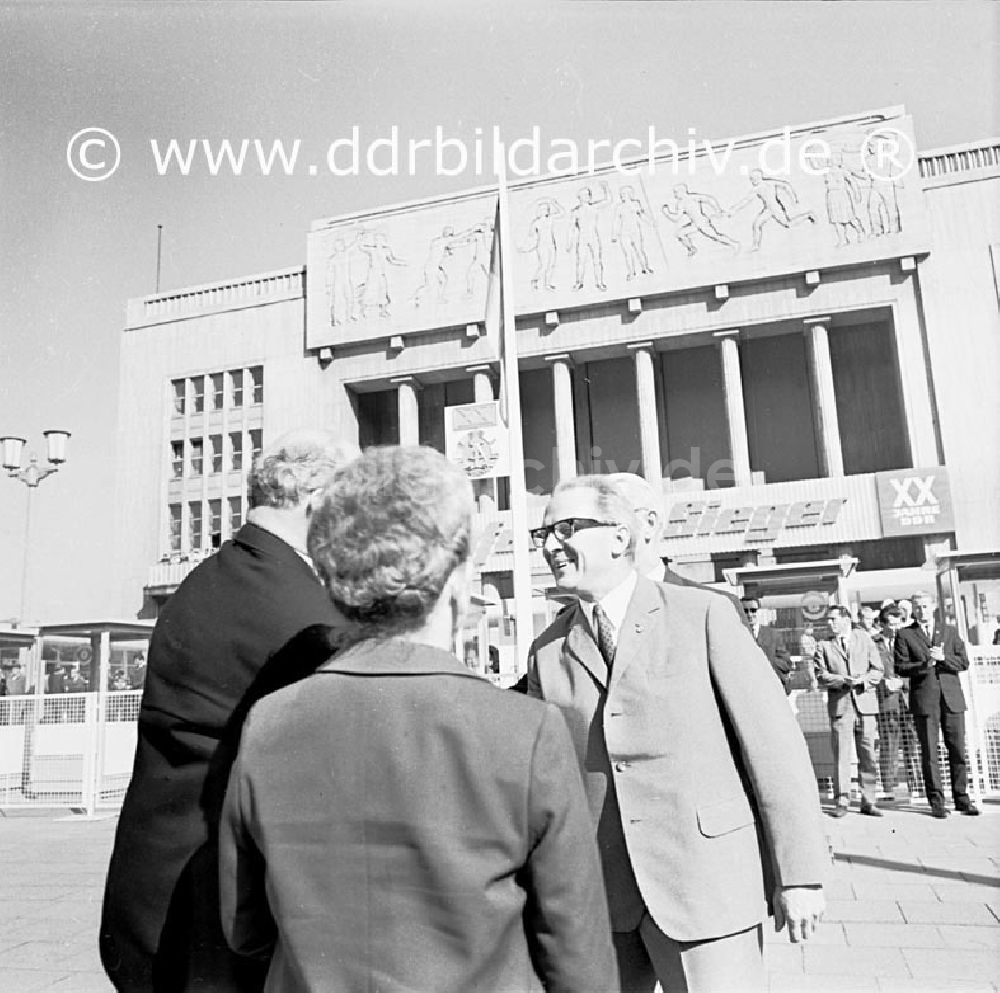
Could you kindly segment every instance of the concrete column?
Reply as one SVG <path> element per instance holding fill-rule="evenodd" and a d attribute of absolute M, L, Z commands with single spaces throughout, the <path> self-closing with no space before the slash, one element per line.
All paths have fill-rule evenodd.
<path fill-rule="evenodd" d="M 807 319 L 805 329 L 811 386 L 820 447 L 821 469 L 826 477 L 840 477 L 844 475 L 843 458 L 828 336 L 829 316 Z"/>
<path fill-rule="evenodd" d="M 634 353 L 635 367 L 637 405 L 639 415 L 642 474 L 657 494 L 662 491 L 662 468 L 656 398 L 653 351 L 653 342 L 643 342 L 628 346 Z"/>
<path fill-rule="evenodd" d="M 574 408 L 571 375 L 572 361 L 568 353 L 546 356 L 546 360 L 552 365 L 556 439 L 556 465 L 555 479 L 557 483 L 576 475 L 576 442 Z"/>
<path fill-rule="evenodd" d="M 478 513 L 490 517 L 495 515 L 498 503 L 497 490 L 497 484 L 495 479 L 480 479 L 473 481 L 473 490 L 476 500 Z M 473 374 L 474 402 L 479 403 L 491 402 L 495 400 L 493 380 L 491 374 L 491 366 L 487 364 L 469 367 L 467 371 Z"/>
<path fill-rule="evenodd" d="M 419 411 L 417 397 L 418 383 L 413 376 L 390 380 L 397 388 L 399 439 L 401 445 L 419 445 Z"/>
<path fill-rule="evenodd" d="M 917 303 L 915 281 L 911 274 L 900 288 L 897 300 L 893 307 L 894 334 L 902 397 L 913 467 L 936 466 L 941 464 L 938 442 L 939 425 L 935 404 L 929 352 L 925 354 L 922 331 L 922 317 Z"/>
<path fill-rule="evenodd" d="M 495 399 L 492 371 L 492 367 L 488 364 L 469 367 L 467 371 L 473 374 L 474 402 L 478 403 L 489 402 Z"/>
<path fill-rule="evenodd" d="M 734 466 L 735 485 L 739 487 L 752 485 L 745 407 L 739 359 L 738 341 L 739 329 L 733 329 L 714 334 L 719 342 L 723 376 L 727 423 L 730 451 Z"/>

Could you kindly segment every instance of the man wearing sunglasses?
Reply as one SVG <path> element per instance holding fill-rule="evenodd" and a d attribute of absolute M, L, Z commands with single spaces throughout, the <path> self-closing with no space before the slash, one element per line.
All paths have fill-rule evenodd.
<path fill-rule="evenodd" d="M 598 839 L 623 993 L 652 993 L 658 980 L 665 990 L 763 989 L 762 924 L 772 887 L 777 926 L 788 922 L 791 941 L 809 938 L 823 912 L 822 882 L 828 862 L 814 775 L 801 733 L 766 660 L 732 606 L 714 592 L 648 580 L 634 568 L 638 526 L 629 500 L 606 476 L 584 476 L 558 484 L 547 506 L 542 526 L 531 532 L 561 590 L 579 597 L 530 647 L 527 692 L 561 707 L 574 740 Z"/>

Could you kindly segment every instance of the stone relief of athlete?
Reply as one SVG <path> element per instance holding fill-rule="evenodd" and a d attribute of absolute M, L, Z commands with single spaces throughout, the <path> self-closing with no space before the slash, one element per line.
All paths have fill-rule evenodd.
<path fill-rule="evenodd" d="M 871 181 L 867 199 L 867 210 L 871 232 L 876 236 L 901 233 L 902 229 L 898 197 L 898 190 L 902 184 L 892 180 L 883 180 L 870 177 Z"/>
<path fill-rule="evenodd" d="M 553 279 L 558 253 L 558 248 L 555 228 L 557 222 L 566 216 L 565 211 L 556 200 L 547 197 L 536 201 L 536 212 L 528 227 L 529 243 L 524 247 L 518 247 L 522 253 L 534 253 L 536 257 L 536 266 L 535 273 L 531 280 L 531 287 L 536 290 L 543 287 L 547 290 L 556 290 Z"/>
<path fill-rule="evenodd" d="M 466 296 L 474 296 L 476 282 L 480 275 L 489 280 L 489 267 L 492 249 L 492 236 L 493 232 L 492 223 L 488 220 L 470 229 L 466 242 L 471 246 L 471 253 L 466 269 Z"/>
<path fill-rule="evenodd" d="M 684 183 L 673 186 L 673 205 L 666 203 L 662 205 L 661 210 L 668 220 L 676 226 L 675 236 L 686 249 L 688 257 L 693 257 L 697 251 L 693 236 L 697 233 L 708 239 L 731 248 L 735 251 L 739 251 L 739 242 L 731 238 L 716 227 L 713 218 L 726 215 L 717 199 L 711 195 L 692 191 Z"/>
<path fill-rule="evenodd" d="M 380 318 L 390 318 L 391 297 L 389 290 L 389 280 L 388 265 L 404 266 L 408 264 L 395 256 L 385 234 L 367 228 L 361 232 L 358 250 L 367 255 L 367 268 L 365 276 L 358 293 L 362 315 L 367 317 L 372 309 L 376 309 Z"/>
<path fill-rule="evenodd" d="M 772 219 L 787 230 L 804 222 L 817 223 L 816 214 L 812 211 L 792 212 L 799 204 L 798 196 L 790 182 L 774 177 L 766 176 L 758 167 L 749 173 L 749 180 L 753 188 L 751 192 L 726 212 L 730 216 L 756 200 L 760 205 L 760 210 L 752 223 L 753 242 L 752 251 L 758 251 L 761 246 L 764 226 Z"/>
<path fill-rule="evenodd" d="M 636 197 L 632 186 L 623 186 L 619 192 L 619 202 L 615 204 L 613 222 L 612 242 L 617 242 L 621 247 L 625 260 L 627 272 L 626 279 L 630 281 L 636 276 L 637 270 L 643 274 L 653 274 L 645 248 L 642 229 L 643 225 L 654 226 L 642 201 Z"/>
<path fill-rule="evenodd" d="M 855 243 L 865 239 L 865 231 L 857 209 L 862 200 L 862 188 L 859 182 L 859 175 L 845 167 L 842 154 L 836 153 L 829 159 L 824 175 L 828 221 L 834 228 L 836 235 L 836 247 L 844 247 L 850 243 L 850 232 L 854 233 Z"/>
<path fill-rule="evenodd" d="M 354 283 L 351 270 L 352 258 L 355 254 L 355 250 L 361 238 L 360 233 L 348 242 L 340 236 L 335 240 L 328 267 L 330 294 L 330 326 L 337 326 L 349 321 L 358 321 L 359 298 L 358 289 Z"/>
<path fill-rule="evenodd" d="M 437 286 L 436 302 L 440 303 L 446 302 L 448 276 L 445 266 L 445 261 L 453 255 L 455 246 L 465 235 L 456 235 L 453 227 L 445 226 L 439 236 L 432 238 L 429 244 L 427 258 L 424 265 L 422 282 L 413 295 L 413 302 L 416 307 L 420 307 L 428 291 Z"/>
<path fill-rule="evenodd" d="M 831 183 L 845 185 L 851 196 L 855 215 L 867 237 L 877 237 L 901 232 L 901 221 L 898 202 L 898 183 L 892 178 L 876 178 L 865 165 L 864 160 L 860 158 L 858 168 L 850 168 L 843 165 L 843 156 L 835 155 L 829 162 L 833 169 L 843 169 L 845 173 L 843 180 L 826 176 L 828 192 Z M 845 244 L 850 226 L 842 231 Z M 862 149 L 849 148 L 860 156 Z"/>
<path fill-rule="evenodd" d="M 611 205 L 612 199 L 608 183 L 601 181 L 601 197 L 596 199 L 591 186 L 583 187 L 578 193 L 578 204 L 570 210 L 571 228 L 569 249 L 575 256 L 575 277 L 574 290 L 583 289 L 586 265 L 589 257 L 593 268 L 595 287 L 605 292 L 603 254 L 603 248 L 598 227 L 598 219 L 601 212 Z"/>

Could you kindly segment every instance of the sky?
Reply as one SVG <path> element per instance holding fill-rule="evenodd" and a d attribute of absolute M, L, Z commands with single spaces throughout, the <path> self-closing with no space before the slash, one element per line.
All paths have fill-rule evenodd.
<path fill-rule="evenodd" d="M 159 176 L 150 143 L 207 139 L 301 140 L 303 159 L 322 162 L 328 144 L 358 126 L 362 136 L 432 137 L 436 128 L 467 141 L 497 125 L 509 142 L 539 127 L 546 140 L 644 137 L 652 124 L 660 137 L 720 139 L 902 104 L 913 117 L 920 151 L 1000 135 L 1000 4 L 927 2 L 906 3 L 330 3 L 0 4 L 0 434 L 25 437 L 44 463 L 44 429 L 72 431 L 67 465 L 33 492 L 27 618 L 55 622 L 112 616 L 116 428 L 118 411 L 118 356 L 127 300 L 155 291 L 157 224 L 163 225 L 162 290 L 305 264 L 306 233 L 315 219 L 483 185 L 482 176 L 437 176 L 432 165 L 396 176 L 316 174 L 210 173 L 205 166 Z M 27 488 L 0 475 L 0 624 L 19 613 Z M 66 146 L 77 131 L 98 127 L 111 132 L 120 144 L 120 166 L 105 181 L 85 181 L 70 171 Z"/>

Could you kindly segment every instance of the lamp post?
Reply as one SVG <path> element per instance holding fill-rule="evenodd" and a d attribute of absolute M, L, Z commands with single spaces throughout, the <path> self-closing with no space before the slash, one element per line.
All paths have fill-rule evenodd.
<path fill-rule="evenodd" d="M 19 617 L 19 624 L 24 625 L 26 616 L 32 496 L 42 480 L 55 473 L 66 460 L 66 444 L 71 435 L 65 430 L 48 430 L 43 433 L 47 443 L 47 458 L 50 465 L 44 468 L 39 468 L 37 456 L 32 452 L 27 468 L 21 468 L 22 454 L 25 439 L 13 436 L 0 436 L 0 463 L 10 478 L 17 479 L 28 487 L 24 545 L 22 561 L 21 595 Z"/>

